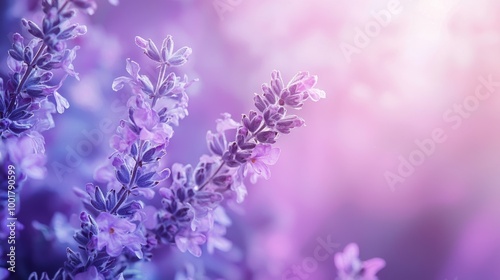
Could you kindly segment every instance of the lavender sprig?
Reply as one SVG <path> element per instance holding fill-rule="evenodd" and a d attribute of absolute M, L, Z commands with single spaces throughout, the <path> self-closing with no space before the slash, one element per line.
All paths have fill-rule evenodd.
<path fill-rule="evenodd" d="M 133 94 L 128 100 L 129 112 L 127 119 L 121 121 L 116 133 L 111 139 L 111 146 L 116 150 L 111 157 L 111 164 L 98 169 L 96 180 L 107 185 L 108 190 L 90 183 L 86 187 L 86 192 L 77 190 L 88 210 L 80 214 L 81 228 L 74 236 L 79 246 L 78 250 L 67 249 L 68 259 L 53 279 L 112 279 L 135 278 L 130 269 L 137 261 L 151 259 L 151 250 L 162 244 L 175 244 L 180 251 L 200 256 L 202 252 L 201 245 L 206 243 L 209 253 L 216 249 L 229 250 L 233 244 L 223 236 L 231 222 L 222 203 L 242 202 L 246 194 L 245 178 L 249 177 L 252 182 L 261 177 L 268 179 L 270 175 L 269 165 L 273 165 L 278 159 L 279 149 L 273 146 L 280 134 L 288 134 L 293 129 L 304 125 L 304 121 L 297 116 L 286 114 L 290 108 L 300 109 L 308 98 L 315 101 L 325 97 L 325 93 L 314 87 L 318 78 L 305 72 L 298 73 L 286 87 L 278 71 L 273 72 L 271 85 L 263 84 L 263 93 L 255 96 L 255 104 L 258 110 L 242 116 L 241 122 L 236 122 L 226 113 L 217 123 L 217 131 L 207 133 L 207 143 L 211 154 L 202 156 L 194 170 L 190 165 L 174 164 L 172 170 L 160 168 L 160 160 L 164 157 L 169 140 L 173 134 L 173 126 L 186 116 L 188 98 L 185 91 L 191 82 L 176 76 L 173 72 L 167 74 L 169 67 L 180 66 L 186 62 L 191 52 L 190 48 L 184 47 L 174 52 L 172 38 L 168 35 L 159 50 L 151 40 L 136 37 L 136 43 L 150 59 L 158 64 L 158 76 L 154 84 L 149 76 L 140 74 L 140 66 L 128 58 L 126 69 L 130 76 L 116 78 L 111 88 L 120 91 L 126 84 L 131 87 Z M 162 207 L 158 209 L 146 204 L 141 197 L 150 198 L 155 194 L 153 188 L 168 177 L 172 174 L 172 185 L 158 189 L 162 197 Z"/>
<path fill-rule="evenodd" d="M 74 237 L 79 245 L 79 251 L 67 249 L 67 260 L 54 279 L 60 275 L 64 279 L 83 279 L 91 276 L 97 279 L 129 279 L 135 277 L 129 268 L 137 261 L 150 258 L 152 248 L 156 247 L 156 239 L 146 232 L 145 225 L 149 222 L 144 210 L 144 203 L 140 197 L 151 198 L 154 194 L 152 188 L 170 176 L 170 169 L 160 169 L 160 160 L 166 153 L 166 148 L 173 133 L 173 126 L 178 124 L 187 114 L 188 97 L 185 90 L 191 83 L 186 76 L 182 79 L 173 72 L 168 72 L 169 67 L 183 66 L 191 52 L 190 48 L 184 47 L 174 52 L 174 44 L 171 36 L 167 36 L 159 50 L 151 40 L 136 37 L 136 45 L 143 49 L 146 55 L 157 64 L 159 70 L 155 85 L 150 77 L 140 74 L 139 64 L 127 58 L 126 69 L 129 75 L 115 79 L 112 86 L 113 90 L 118 91 L 126 85 L 130 86 L 133 93 L 127 103 L 129 110 L 128 117 L 120 122 L 116 133 L 112 137 L 110 143 L 115 150 L 111 158 L 110 164 L 98 170 L 96 179 L 107 185 L 108 191 L 103 191 L 102 187 L 89 183 L 86 187 L 86 192 L 75 190 L 83 198 L 87 211 L 80 214 L 81 229 L 77 231 Z"/>
<path fill-rule="evenodd" d="M 308 98 L 316 102 L 325 96 L 324 91 L 315 88 L 317 77 L 301 71 L 285 86 L 278 71 L 273 71 L 271 83 L 262 85 L 262 94 L 256 94 L 254 99 L 257 110 L 243 116 L 239 123 L 233 120 L 229 114 L 224 114 L 222 119 L 217 120 L 216 132 L 207 131 L 207 143 L 211 154 L 202 156 L 195 170 L 189 165 L 174 164 L 172 168 L 173 182 L 169 188 L 160 188 L 160 193 L 163 197 L 163 207 L 156 212 L 156 223 L 149 228 L 157 237 L 160 242 L 175 244 L 183 252 L 187 251 L 196 256 L 200 256 L 202 251 L 200 246 L 206 242 L 210 253 L 216 248 L 226 251 L 230 249 L 232 243 L 224 237 L 227 228 L 231 223 L 221 203 L 242 202 L 247 193 L 244 181 L 248 176 L 253 183 L 260 177 L 267 179 L 270 177 L 270 165 L 275 164 L 281 151 L 273 145 L 281 134 L 289 134 L 294 128 L 304 126 L 304 120 L 297 116 L 288 114 L 288 109 L 300 109 Z"/>
<path fill-rule="evenodd" d="M 8 50 L 7 63 L 9 69 L 8 77 L 5 81 L 0 77 L 0 159 L 2 167 L 0 173 L 1 186 L 0 197 L 6 197 L 7 185 L 11 167 L 15 168 L 16 185 L 15 194 L 20 191 L 24 181 L 28 178 L 41 179 L 46 175 L 45 161 L 46 162 L 44 138 L 41 133 L 55 126 L 52 116 L 55 112 L 62 113 L 69 107 L 69 102 L 58 92 L 67 75 L 78 77 L 72 63 L 76 56 L 77 45 L 71 48 L 66 43 L 86 33 L 86 26 L 75 24 L 70 22 L 77 12 L 71 8 L 88 9 L 84 1 L 68 0 L 64 1 L 56 0 L 42 0 L 42 6 L 44 16 L 42 22 L 38 24 L 33 21 L 25 19 L 21 20 L 24 29 L 33 37 L 29 40 L 25 40 L 18 32 L 12 36 L 12 48 Z M 0 205 L 0 220 L 2 224 L 6 224 L 7 212 L 7 199 L 3 199 Z M 57 70 L 62 70 L 65 77 L 55 82 L 51 81 Z M 0 239 L 4 240 L 7 236 L 8 231 L 3 227 L 0 231 Z M 16 230 L 21 230 L 23 226 L 19 223 Z M 7 245 L 7 241 L 1 243 Z M 16 212 L 21 208 L 17 207 Z"/>
<path fill-rule="evenodd" d="M 0 78 L 0 136 L 2 140 L 0 144 L 0 157 L 3 162 L 9 161 L 17 166 L 23 177 L 42 178 L 45 174 L 44 138 L 40 133 L 55 126 L 51 115 L 55 112 L 62 113 L 69 107 L 69 103 L 58 91 L 62 85 L 64 78 L 54 84 L 52 80 L 55 70 L 61 70 L 66 74 L 78 78 L 72 63 L 76 56 L 77 46 L 69 49 L 67 42 L 86 33 L 86 27 L 78 24 L 71 24 L 70 21 L 76 13 L 72 6 L 84 9 L 89 8 L 78 1 L 68 0 L 64 1 L 54 0 L 43 0 L 42 4 L 44 15 L 41 26 L 28 19 L 22 19 L 23 27 L 34 37 L 26 43 L 24 38 L 18 32 L 12 36 L 13 46 L 8 52 L 7 63 L 10 70 L 9 77 L 5 82 Z"/>

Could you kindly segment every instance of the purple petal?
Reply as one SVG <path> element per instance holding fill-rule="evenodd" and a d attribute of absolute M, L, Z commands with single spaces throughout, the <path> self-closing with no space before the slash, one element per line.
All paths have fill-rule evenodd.
<path fill-rule="evenodd" d="M 137 46 L 145 50 L 147 49 L 148 45 L 148 41 L 139 36 L 136 36 L 135 38 L 135 42 Z"/>
<path fill-rule="evenodd" d="M 127 59 L 126 62 L 126 70 L 130 75 L 132 77 L 135 79 L 137 79 L 139 71 L 140 71 L 140 67 L 138 63 L 130 59 Z"/>
<path fill-rule="evenodd" d="M 364 272 L 364 276 L 367 277 L 374 277 L 378 272 L 379 271 L 384 268 L 386 264 L 385 260 L 384 260 L 380 258 L 374 258 L 363 262 Z"/>

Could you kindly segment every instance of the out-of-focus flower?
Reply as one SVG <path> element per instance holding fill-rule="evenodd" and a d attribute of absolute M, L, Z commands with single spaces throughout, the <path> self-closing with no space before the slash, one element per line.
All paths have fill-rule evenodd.
<path fill-rule="evenodd" d="M 204 235 L 197 233 L 187 233 L 186 235 L 178 234 L 175 238 L 175 242 L 178 248 L 181 252 L 185 252 L 188 251 L 193 255 L 197 257 L 200 257 L 202 252 L 201 249 L 200 245 L 204 244 L 206 242 L 206 238 Z"/>
<path fill-rule="evenodd" d="M 235 129 L 239 127 L 241 125 L 233 119 L 229 113 L 223 113 L 221 119 L 217 119 L 216 122 L 216 128 L 217 132 L 222 133 L 227 131 L 228 130 Z"/>
<path fill-rule="evenodd" d="M 39 149 L 44 149 L 43 146 L 40 148 L 38 144 L 43 143 L 43 138 L 24 136 L 20 138 L 11 138 L 7 139 L 5 145 L 11 159 L 15 166 L 29 177 L 35 179 L 41 179 L 45 177 L 47 171 L 45 166 L 46 160 L 46 156 Z M 39 133 L 38 137 L 42 137 Z"/>
<path fill-rule="evenodd" d="M 46 239 L 50 241 L 55 240 L 59 243 L 66 244 L 70 244 L 74 243 L 73 235 L 78 224 L 74 224 L 67 219 L 65 215 L 57 211 L 53 216 L 50 225 L 45 225 L 35 220 L 32 224 L 34 228 L 38 230 L 43 234 Z"/>
<path fill-rule="evenodd" d="M 130 148 L 131 145 L 139 138 L 136 132 L 134 132 L 131 128 L 131 127 L 124 123 L 120 123 L 122 124 L 117 128 L 117 133 L 112 136 L 110 140 L 110 146 L 120 152 L 127 152 Z"/>
<path fill-rule="evenodd" d="M 46 99 L 43 99 L 36 105 L 40 108 L 32 113 L 34 113 L 34 119 L 33 126 L 33 130 L 41 132 L 48 130 L 54 127 L 55 125 L 52 114 L 56 113 L 56 106 L 51 102 Z"/>
<path fill-rule="evenodd" d="M 214 225 L 212 230 L 208 232 L 207 237 L 207 251 L 211 254 L 217 249 L 223 251 L 229 251 L 232 247 L 232 242 L 224 237 L 226 233 L 226 228 L 231 225 L 231 221 L 225 211 L 223 207 L 219 206 L 213 211 L 214 221 Z"/>
<path fill-rule="evenodd" d="M 108 191 L 113 189 L 118 192 L 122 185 L 121 184 L 116 178 L 114 168 L 108 164 L 106 164 L 97 168 L 94 173 L 94 179 L 98 182 L 102 183 L 106 183 L 108 188 Z"/>
<path fill-rule="evenodd" d="M 366 261 L 361 261 L 359 258 L 359 249 L 358 245 L 354 243 L 350 243 L 345 247 L 344 251 L 339 253 L 335 254 L 334 259 L 335 265 L 338 271 L 338 280 L 377 280 L 376 273 L 385 267 L 385 261 L 380 258 L 376 258 L 370 259 Z"/>
<path fill-rule="evenodd" d="M 174 280 L 208 280 L 209 278 L 205 276 L 203 271 L 202 270 L 198 270 L 191 264 L 186 264 L 185 269 L 185 271 L 180 271 L 176 273 L 175 278 Z"/>

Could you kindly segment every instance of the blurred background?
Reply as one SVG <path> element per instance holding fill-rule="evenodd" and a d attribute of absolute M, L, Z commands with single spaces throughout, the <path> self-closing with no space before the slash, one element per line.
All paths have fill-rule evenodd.
<path fill-rule="evenodd" d="M 62 222 L 82 210 L 72 189 L 91 181 L 94 169 L 105 162 L 110 153 L 107 141 L 112 132 L 102 132 L 103 139 L 84 156 L 71 157 L 89 132 L 98 129 L 103 121 L 117 121 L 124 116 L 123 104 L 127 94 L 111 90 L 112 79 L 125 74 L 125 57 L 141 62 L 145 74 L 155 71 L 133 42 L 136 34 L 159 43 L 168 34 L 173 35 L 177 47 L 188 45 L 194 50 L 190 60 L 179 72 L 201 80 L 190 88 L 190 114 L 175 131 L 166 165 L 178 162 L 195 164 L 201 154 L 206 153 L 205 135 L 223 111 L 237 117 L 253 108 L 253 93 L 259 91 L 261 83 L 269 81 L 271 70 L 278 69 L 288 81 L 298 70 L 308 71 L 319 76 L 318 87 L 327 91 L 327 98 L 316 104 L 308 104 L 299 112 L 308 125 L 280 139 L 281 157 L 274 167 L 271 179 L 249 187 L 249 194 L 241 209 L 230 214 L 234 222 L 228 233 L 235 246 L 229 253 L 204 254 L 199 260 L 168 249 L 158 252 L 153 262 L 144 267 L 145 279 L 171 279 L 187 259 L 197 265 L 204 264 L 207 275 L 229 279 L 288 279 L 285 272 L 314 254 L 315 249 L 324 239 L 336 243 L 338 252 L 351 242 L 359 243 L 361 260 L 382 257 L 388 265 L 378 274 L 381 280 L 451 280 L 500 280 L 500 142 L 500 87 L 496 81 L 500 81 L 500 3 L 492 0 L 397 1 L 393 0 L 152 0 L 144 1 L 122 0 L 116 7 L 103 0 L 99 0 L 96 15 L 79 17 L 78 21 L 88 25 L 88 33 L 81 40 L 75 64 L 81 80 L 68 80 L 61 91 L 71 104 L 70 110 L 55 118 L 56 128 L 45 133 L 48 156 L 48 176 L 44 181 L 30 181 L 22 192 L 20 220 L 27 226 L 21 237 L 24 245 L 22 271 L 55 271 L 65 259 L 65 244 L 47 244 L 30 224 L 34 221 L 49 225 L 55 213 L 62 213 Z M 11 33 L 20 30 L 20 17 L 40 18 L 38 1 L 3 0 L 0 4 L 2 10 L 0 47 L 4 58 L 0 69 L 6 74 L 5 59 Z M 335 279 L 336 272 L 332 252 L 327 260 L 318 261 L 318 267 L 307 273 L 307 279 Z M 434 147 L 426 156 L 417 143 L 423 141 Z M 437 130 L 442 132 L 441 143 L 430 140 Z M 412 171 L 402 175 L 410 163 Z"/>

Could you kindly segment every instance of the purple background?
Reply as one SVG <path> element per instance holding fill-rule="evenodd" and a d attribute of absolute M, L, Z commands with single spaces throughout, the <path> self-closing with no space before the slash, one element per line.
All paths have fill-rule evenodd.
<path fill-rule="evenodd" d="M 70 110 L 55 119 L 57 128 L 45 133 L 48 157 L 48 176 L 44 181 L 30 181 L 23 190 L 21 218 L 28 229 L 23 233 L 25 270 L 55 270 L 64 260 L 64 244 L 44 244 L 40 234 L 33 232 L 30 225 L 33 219 L 48 224 L 55 212 L 78 213 L 82 209 L 71 189 L 91 181 L 93 171 L 110 153 L 107 143 L 108 133 L 102 133 L 105 139 L 69 173 L 58 178 L 52 166 L 56 162 L 65 163 L 69 149 L 75 149 L 86 139 L 83 132 L 99 128 L 99 122 L 106 118 L 116 121 L 125 113 L 110 109 L 127 95 L 110 91 L 113 78 L 124 74 L 126 56 L 143 63 L 143 71 L 151 73 L 153 69 L 133 42 L 135 34 L 159 42 L 168 34 L 173 35 L 177 46 L 189 45 L 194 50 L 190 60 L 179 72 L 201 80 L 190 89 L 190 115 L 175 131 L 166 165 L 178 162 L 195 164 L 199 156 L 206 151 L 205 132 L 214 128 L 214 120 L 224 111 L 237 118 L 252 107 L 252 98 L 273 69 L 281 70 L 286 80 L 300 70 L 307 70 L 319 76 L 319 87 L 327 91 L 327 99 L 315 104 L 308 104 L 300 113 L 308 125 L 280 139 L 278 145 L 283 151 L 270 179 L 249 187 L 249 195 L 239 213 L 231 213 L 234 223 L 228 234 L 236 246 L 230 253 L 211 256 L 205 252 L 202 259 L 210 273 L 229 279 L 282 279 L 283 272 L 312 254 L 318 243 L 317 238 L 334 240 L 341 249 L 350 242 L 359 243 L 362 260 L 381 256 L 388 264 L 379 274 L 380 279 L 415 280 L 429 279 L 490 280 L 500 279 L 500 190 L 499 186 L 500 148 L 500 98 L 498 90 L 477 105 L 456 129 L 443 115 L 474 94 L 481 76 L 500 80 L 500 19 L 500 4 L 492 0 L 400 1 L 401 12 L 392 15 L 389 23 L 348 61 L 340 49 L 342 42 L 353 45 L 357 30 L 375 22 L 372 13 L 386 9 L 391 1 L 265 0 L 242 0 L 220 19 L 211 0 L 144 1 L 122 0 L 118 8 L 99 0 L 99 9 L 93 17 L 81 16 L 79 20 L 87 24 L 89 31 L 79 42 L 81 46 L 75 63 L 81 82 L 68 79 L 62 91 L 71 103 Z M 396 172 L 402 155 L 405 159 L 418 148 L 414 141 L 430 138 L 438 127 L 446 133 L 446 141 L 436 144 L 434 152 L 392 191 L 383 176 L 387 171 Z M 33 10 L 37 1 L 0 1 L 2 18 L 0 47 L 5 54 L 8 47 L 7 34 L 20 30 L 19 17 L 40 18 Z M 185 259 L 195 259 L 166 248 L 155 256 L 154 265 L 145 265 L 145 278 L 169 279 Z M 310 279 L 334 279 L 333 255 L 310 274 Z"/>

